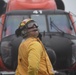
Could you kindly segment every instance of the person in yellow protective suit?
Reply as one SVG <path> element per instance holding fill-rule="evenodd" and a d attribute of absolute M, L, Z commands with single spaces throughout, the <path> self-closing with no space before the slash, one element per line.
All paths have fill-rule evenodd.
<path fill-rule="evenodd" d="M 54 72 L 53 67 L 51 63 L 47 53 L 42 43 L 38 37 L 39 33 L 38 27 L 35 21 L 31 19 L 24 19 L 20 24 L 20 25 L 16 31 L 15 32 L 16 35 L 18 36 L 22 36 L 23 38 L 22 42 L 19 47 L 18 58 L 18 63 L 16 71 L 16 74 L 14 75 L 54 75 Z"/>

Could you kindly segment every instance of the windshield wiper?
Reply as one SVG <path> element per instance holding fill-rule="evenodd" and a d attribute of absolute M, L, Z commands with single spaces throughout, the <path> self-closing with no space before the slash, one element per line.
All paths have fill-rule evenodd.
<path fill-rule="evenodd" d="M 57 27 L 59 26 L 56 26 L 56 25 L 52 20 L 50 16 L 50 25 L 52 30 L 52 27 L 56 30 L 62 34 L 66 33 Z"/>

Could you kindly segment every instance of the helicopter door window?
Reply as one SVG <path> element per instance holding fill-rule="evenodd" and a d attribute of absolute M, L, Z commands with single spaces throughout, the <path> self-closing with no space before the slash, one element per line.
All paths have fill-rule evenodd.
<path fill-rule="evenodd" d="M 37 22 L 39 29 L 40 32 L 45 32 L 43 31 L 47 32 L 47 29 L 46 18 L 44 15 L 31 15 L 31 18 L 35 20 Z"/>

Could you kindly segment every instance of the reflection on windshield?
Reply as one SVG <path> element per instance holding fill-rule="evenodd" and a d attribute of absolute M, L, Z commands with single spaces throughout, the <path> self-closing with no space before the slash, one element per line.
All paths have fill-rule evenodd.
<path fill-rule="evenodd" d="M 45 32 L 51 31 L 49 32 L 58 32 L 53 26 L 51 23 L 52 22 L 61 30 L 66 33 L 73 34 L 75 34 L 73 28 L 71 24 L 71 22 L 67 17 L 66 15 L 61 15 L 55 14 L 57 15 L 53 14 L 55 15 L 51 14 L 53 15 L 31 15 L 30 17 L 36 21 L 39 27 L 39 31 L 42 32 L 46 31 Z M 29 15 L 10 15 L 6 17 L 5 25 L 3 33 L 3 37 L 10 35 L 15 33 L 15 31 L 18 27 L 21 21 L 26 18 L 29 18 Z"/>

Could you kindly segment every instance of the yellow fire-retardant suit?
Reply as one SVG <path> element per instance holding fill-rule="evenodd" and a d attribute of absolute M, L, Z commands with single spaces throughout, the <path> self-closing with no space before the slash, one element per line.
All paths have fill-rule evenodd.
<path fill-rule="evenodd" d="M 21 44 L 19 48 L 18 63 L 18 65 L 16 71 L 16 75 L 54 75 L 54 73 L 53 68 L 48 56 L 44 47 L 41 41 L 37 38 L 29 38 L 25 40 L 21 43 Z"/>

